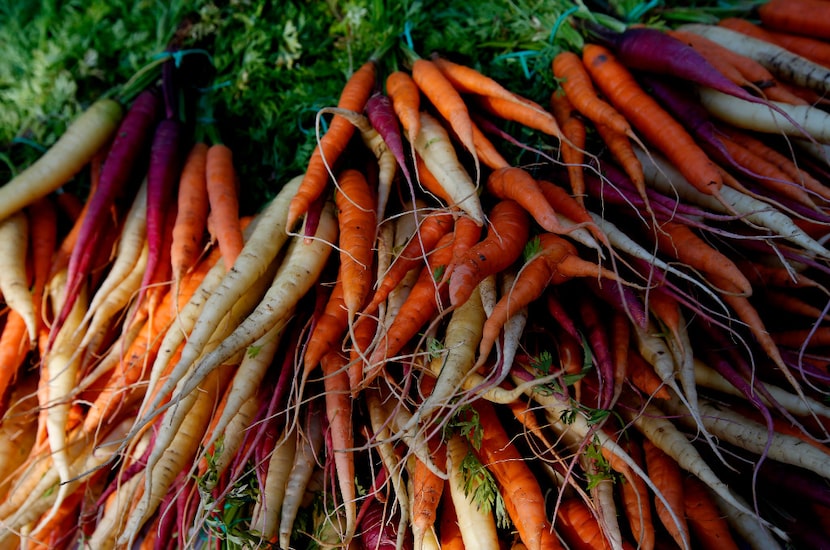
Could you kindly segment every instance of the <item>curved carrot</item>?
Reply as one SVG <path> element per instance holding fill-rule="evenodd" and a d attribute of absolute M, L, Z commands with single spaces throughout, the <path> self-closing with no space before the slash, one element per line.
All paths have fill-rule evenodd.
<path fill-rule="evenodd" d="M 171 249 L 171 261 L 174 280 L 177 286 L 184 273 L 194 265 L 202 249 L 209 207 L 206 178 L 206 166 L 208 146 L 205 142 L 197 142 L 191 148 L 183 165 L 179 182 L 177 218 L 173 231 L 173 243 Z"/>
<path fill-rule="evenodd" d="M 498 202 L 490 211 L 490 228 L 486 237 L 468 250 L 462 259 L 457 263 L 449 282 L 449 298 L 452 305 L 457 306 L 465 302 L 479 283 L 488 275 L 500 272 L 519 258 L 528 239 L 530 228 L 530 219 L 526 210 L 516 202 L 508 199 Z"/>
<path fill-rule="evenodd" d="M 230 270 L 239 254 L 244 246 L 244 242 L 239 217 L 239 201 L 236 174 L 234 169 L 232 149 L 223 144 L 214 144 L 208 150 L 206 156 L 206 187 L 209 204 L 211 224 L 222 255 L 226 270 Z"/>
<path fill-rule="evenodd" d="M 583 60 L 587 69 L 593 80 L 610 101 L 645 138 L 664 153 L 696 189 L 706 194 L 718 196 L 723 183 L 721 175 L 717 168 L 687 131 L 652 98 L 636 81 L 628 69 L 619 62 L 607 48 L 594 44 L 586 44 L 583 50 Z"/>
<path fill-rule="evenodd" d="M 343 153 L 354 132 L 354 125 L 343 117 L 335 115 L 332 120 L 326 133 L 322 136 L 309 161 L 300 188 L 290 202 L 286 228 L 291 230 L 299 218 L 323 192 L 329 180 L 329 169 Z M 346 83 L 341 93 L 337 106 L 339 108 L 357 112 L 362 112 L 375 84 L 376 62 L 369 60 L 353 73 Z"/>
<path fill-rule="evenodd" d="M 338 211 L 341 275 L 343 287 L 343 299 L 346 306 L 350 321 L 363 305 L 373 283 L 371 270 L 374 256 L 373 247 L 376 230 L 375 199 L 363 174 L 355 169 L 347 169 L 340 174 L 339 187 L 335 195 L 336 204 Z"/>
<path fill-rule="evenodd" d="M 655 504 L 657 516 L 680 548 L 690 548 L 690 536 L 684 512 L 683 485 L 680 466 L 649 439 L 644 439 L 643 444 L 644 457 L 648 474 L 655 486 L 662 494 L 679 522 L 675 522 L 667 510 L 666 504 L 660 499 L 656 499 Z"/>
<path fill-rule="evenodd" d="M 386 83 L 386 93 L 392 101 L 393 108 L 401 124 L 406 132 L 410 142 L 414 142 L 420 130 L 420 91 L 417 85 L 410 75 L 403 71 L 394 71 L 387 76 Z"/>
<path fill-rule="evenodd" d="M 525 208 L 538 224 L 546 231 L 554 233 L 564 233 L 569 231 L 561 225 L 554 209 L 541 191 L 537 182 L 526 170 L 516 167 L 507 167 L 493 171 L 487 179 L 486 188 L 491 194 L 500 199 L 512 199 Z"/>

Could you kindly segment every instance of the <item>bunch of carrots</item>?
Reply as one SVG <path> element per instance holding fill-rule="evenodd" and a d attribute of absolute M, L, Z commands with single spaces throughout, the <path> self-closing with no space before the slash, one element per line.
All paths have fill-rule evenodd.
<path fill-rule="evenodd" d="M 0 291 L 3 301 L 0 354 L 0 548 L 405 548 L 626 549 L 821 548 L 830 537 L 830 250 L 825 244 L 830 224 L 830 121 L 824 97 L 830 89 L 830 44 L 819 22 L 830 20 L 830 3 L 820 0 L 769 0 L 750 18 L 666 28 L 632 27 L 620 32 L 581 23 L 587 40 L 581 51 L 561 50 L 550 68 L 557 84 L 544 105 L 445 55 L 405 51 L 406 65 L 383 72 L 385 55 L 368 60 L 348 77 L 336 106 L 319 110 L 319 140 L 304 173 L 284 183 L 256 215 L 241 217 L 234 154 L 212 128 L 200 128 L 180 106 L 187 80 L 172 54 L 110 97 L 95 102 L 38 161 L 0 188 Z M 91 183 L 86 202 L 60 190 L 75 176 Z M 522 132 L 539 134 L 548 147 L 530 147 L 517 138 Z M 507 152 L 519 149 L 533 163 L 510 162 Z"/>

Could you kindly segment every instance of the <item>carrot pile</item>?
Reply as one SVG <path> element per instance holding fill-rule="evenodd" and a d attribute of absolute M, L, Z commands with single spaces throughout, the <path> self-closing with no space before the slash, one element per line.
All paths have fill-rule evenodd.
<path fill-rule="evenodd" d="M 0 548 L 198 548 L 202 547 L 497 548 L 819 548 L 830 536 L 830 250 L 825 245 L 830 219 L 830 121 L 822 99 L 830 86 L 827 35 L 795 16 L 830 6 L 821 0 L 770 0 L 759 11 L 760 23 L 738 18 L 665 30 L 635 26 L 622 32 L 586 25 L 582 51 L 559 51 L 549 68 L 558 86 L 542 104 L 446 56 L 407 54 L 408 66 L 388 70 L 383 56 L 369 60 L 349 76 L 337 105 L 320 110 L 320 139 L 305 172 L 284 183 L 255 216 L 241 217 L 234 148 L 178 111 L 173 62 L 165 63 L 155 84 L 93 105 L 37 163 L 0 188 L 0 294 Z M 83 209 L 65 208 L 57 190 L 79 172 L 92 183 Z M 524 164 L 510 161 L 521 132 L 537 133 L 551 146 Z"/>

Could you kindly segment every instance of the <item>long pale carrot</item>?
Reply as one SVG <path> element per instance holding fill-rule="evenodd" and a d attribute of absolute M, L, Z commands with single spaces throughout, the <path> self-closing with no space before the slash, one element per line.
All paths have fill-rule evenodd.
<path fill-rule="evenodd" d="M 299 218 L 323 192 L 329 180 L 330 169 L 342 154 L 354 132 L 354 126 L 343 117 L 334 116 L 327 131 L 320 140 L 310 159 L 300 187 L 289 207 L 286 225 L 287 230 L 291 231 Z M 341 93 L 337 106 L 343 109 L 358 112 L 362 111 L 372 91 L 376 75 L 376 63 L 370 59 L 349 77 Z"/>
<path fill-rule="evenodd" d="M 29 222 L 25 212 L 21 210 L 12 214 L 0 221 L 0 293 L 6 304 L 20 315 L 25 321 L 31 345 L 36 342 L 38 329 L 37 315 L 29 283 L 29 277 L 26 269 L 28 253 L 29 233 Z"/>

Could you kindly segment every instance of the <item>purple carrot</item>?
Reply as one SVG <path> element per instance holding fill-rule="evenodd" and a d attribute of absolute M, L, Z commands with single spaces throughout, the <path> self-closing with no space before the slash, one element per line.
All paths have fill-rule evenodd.
<path fill-rule="evenodd" d="M 147 214 L 146 229 L 148 248 L 147 263 L 136 303 L 140 304 L 154 275 L 162 253 L 165 217 L 175 195 L 175 191 L 180 174 L 184 128 L 183 124 L 178 119 L 164 119 L 157 125 L 150 153 L 150 162 L 147 178 Z"/>
<path fill-rule="evenodd" d="M 619 283 L 611 281 L 601 285 L 596 279 L 590 278 L 584 278 L 585 282 L 595 295 L 625 315 L 636 325 L 640 327 L 646 327 L 648 316 L 644 305 L 642 301 L 635 293 L 632 289 Z"/>
<path fill-rule="evenodd" d="M 91 269 L 91 264 L 103 235 L 101 228 L 117 198 L 125 192 L 132 178 L 137 161 L 144 155 L 149 145 L 151 134 L 157 122 L 162 105 L 158 92 L 154 89 L 142 92 L 136 99 L 120 125 L 102 168 L 97 190 L 89 200 L 85 217 L 78 235 L 78 239 L 70 257 L 65 288 L 65 300 L 51 328 L 47 347 L 51 348 L 57 334 L 65 322 L 79 295 L 82 284 Z"/>
<path fill-rule="evenodd" d="M 760 475 L 764 480 L 764 487 L 776 486 L 780 488 L 773 492 L 779 494 L 781 490 L 793 493 L 799 497 L 803 497 L 803 502 L 814 502 L 830 508 L 830 488 L 823 478 L 807 470 L 773 461 L 767 461 L 760 471 Z"/>
<path fill-rule="evenodd" d="M 608 42 L 615 51 L 618 58 L 627 68 L 677 77 L 747 101 L 769 107 L 784 117 L 788 122 L 801 129 L 801 125 L 797 124 L 784 110 L 765 99 L 753 95 L 727 78 L 713 66 L 694 48 L 660 30 L 644 27 L 631 27 L 620 33 L 614 33 L 610 31 L 600 31 L 602 38 Z M 803 131 L 805 137 L 810 137 L 807 132 Z"/>
<path fill-rule="evenodd" d="M 407 163 L 407 159 L 400 129 L 400 124 L 394 111 L 390 98 L 379 91 L 372 94 L 367 101 L 365 109 L 368 120 L 374 129 L 381 137 L 396 159 L 406 180 L 413 197 L 415 193 L 414 188 Z M 378 204 L 378 213 L 382 214 L 385 209 L 385 205 Z"/>
<path fill-rule="evenodd" d="M 386 517 L 387 512 L 392 508 L 383 504 L 377 498 L 372 498 L 367 504 L 359 529 L 361 547 L 366 550 L 395 550 L 397 545 L 399 521 L 396 514 L 391 517 Z M 407 532 L 403 540 L 403 550 L 411 550 L 413 545 L 411 534 Z"/>
<path fill-rule="evenodd" d="M 601 319 L 601 311 L 596 302 L 587 296 L 583 296 L 578 302 L 577 306 L 579 315 L 583 323 L 586 338 L 591 350 L 593 362 L 596 368 L 599 382 L 597 407 L 603 409 L 610 408 L 612 403 L 615 385 L 614 366 L 611 354 L 610 337 Z"/>
<path fill-rule="evenodd" d="M 571 317 L 563 307 L 559 296 L 554 292 L 548 292 L 546 299 L 547 310 L 557 323 L 564 329 L 566 333 L 577 341 L 581 341 L 581 337 Z"/>
<path fill-rule="evenodd" d="M 182 470 L 177 476 L 173 484 L 164 496 L 159 506 L 159 520 L 153 550 L 162 550 L 169 545 L 169 541 L 174 540 L 174 536 L 176 528 L 176 523 L 180 516 L 180 503 L 185 500 L 180 493 L 180 491 L 184 483 L 187 472 Z"/>

